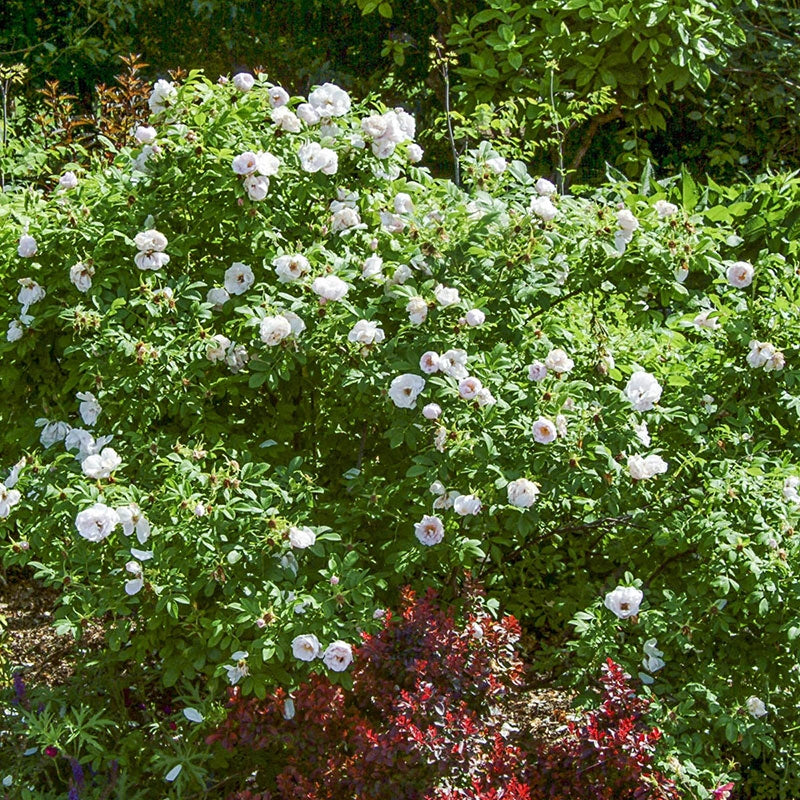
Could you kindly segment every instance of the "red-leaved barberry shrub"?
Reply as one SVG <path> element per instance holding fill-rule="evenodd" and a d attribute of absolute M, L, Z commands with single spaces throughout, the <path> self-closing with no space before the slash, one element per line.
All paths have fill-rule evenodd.
<path fill-rule="evenodd" d="M 237 689 L 230 690 L 230 710 L 226 721 L 208 740 L 254 753 L 253 766 L 283 763 L 271 792 L 234 794 L 235 800 L 280 798 L 284 800 L 340 800 L 345 797 L 422 800 L 431 787 L 447 784 L 468 789 L 476 778 L 490 785 L 505 785 L 523 770 L 524 755 L 499 736 L 503 720 L 492 708 L 510 688 L 521 682 L 523 667 L 513 648 L 520 634 L 518 622 L 510 616 L 498 621 L 480 609 L 474 599 L 458 624 L 453 613 L 438 606 L 433 590 L 419 599 L 410 590 L 405 592 L 399 618 L 387 613 L 379 635 L 364 635 L 354 663 L 352 692 L 331 684 L 326 676 L 315 674 L 293 694 L 295 714 L 291 720 L 284 719 L 286 693 L 280 689 L 264 702 L 241 697 Z"/>
<path fill-rule="evenodd" d="M 231 795 L 228 800 L 339 800 L 343 798 L 417 800 L 678 800 L 675 784 L 653 768 L 653 754 L 661 733 L 644 722 L 649 702 L 635 696 L 622 669 L 609 659 L 603 673 L 604 697 L 601 708 L 588 712 L 581 723 L 571 723 L 565 739 L 553 745 L 542 745 L 534 756 L 528 756 L 501 734 L 503 697 L 522 681 L 523 666 L 513 649 L 519 635 L 518 622 L 509 616 L 497 622 L 473 604 L 460 621 L 438 605 L 433 591 L 420 598 L 407 590 L 399 617 L 388 614 L 378 635 L 365 635 L 356 653 L 352 691 L 330 683 L 325 675 L 315 674 L 293 694 L 294 717 L 285 719 L 287 693 L 279 689 L 265 701 L 242 697 L 237 687 L 230 690 L 229 717 L 210 738 L 246 759 L 246 772 L 258 771 L 260 785 Z"/>
<path fill-rule="evenodd" d="M 577 797 L 595 800 L 677 800 L 680 796 L 673 782 L 652 767 L 656 744 L 661 737 L 660 731 L 647 725 L 644 717 L 649 707 L 649 701 L 638 697 L 629 685 L 630 676 L 609 658 L 603 669 L 601 680 L 604 686 L 603 703 L 598 709 L 587 712 L 582 722 L 569 724 L 569 735 L 564 739 L 539 751 L 537 763 L 529 776 L 532 800 L 558 800 Z"/>

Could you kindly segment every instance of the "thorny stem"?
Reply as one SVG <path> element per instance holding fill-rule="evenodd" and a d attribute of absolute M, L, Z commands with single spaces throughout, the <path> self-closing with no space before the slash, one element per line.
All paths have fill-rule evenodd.
<path fill-rule="evenodd" d="M 454 182 L 457 187 L 460 187 L 460 169 L 459 156 L 454 135 L 451 116 L 450 93 L 449 67 L 447 54 L 442 52 L 441 45 L 436 43 L 437 56 L 440 58 L 440 67 L 445 89 L 444 99 L 445 105 L 445 114 L 449 139 L 454 165 Z"/>

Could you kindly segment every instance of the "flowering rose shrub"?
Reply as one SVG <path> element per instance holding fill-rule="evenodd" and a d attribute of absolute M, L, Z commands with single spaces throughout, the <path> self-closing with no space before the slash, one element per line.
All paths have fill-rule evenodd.
<path fill-rule="evenodd" d="M 452 585 L 470 567 L 526 626 L 554 633 L 542 644 L 539 667 L 561 664 L 569 621 L 572 676 L 597 669 L 608 654 L 647 683 L 673 752 L 706 768 L 723 757 L 759 758 L 795 736 L 799 673 L 794 669 L 800 594 L 795 576 L 800 452 L 791 433 L 798 421 L 796 249 L 755 225 L 731 228 L 740 208 L 704 210 L 687 180 L 680 196 L 651 180 L 564 196 L 483 145 L 464 160 L 467 191 L 432 178 L 420 162 L 413 120 L 406 112 L 360 104 L 329 83 L 298 99 L 260 78 L 214 85 L 194 72 L 182 85 L 155 84 L 146 127 L 102 169 L 80 171 L 46 191 L 14 190 L 0 195 L 0 270 L 4 276 L 0 435 L 5 466 L 0 493 L 0 546 L 5 564 L 30 564 L 42 580 L 61 589 L 60 630 L 78 632 L 84 618 L 104 617 L 109 661 L 157 663 L 166 687 L 203 677 L 211 694 L 230 683 L 264 698 L 272 685 L 294 686 L 312 670 L 348 685 L 359 631 L 376 628 L 375 610 L 406 581 Z"/>

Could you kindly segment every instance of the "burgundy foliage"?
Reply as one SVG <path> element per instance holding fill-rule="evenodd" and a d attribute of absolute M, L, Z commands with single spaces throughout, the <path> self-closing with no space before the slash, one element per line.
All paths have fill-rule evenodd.
<path fill-rule="evenodd" d="M 280 689 L 265 701 L 242 697 L 237 687 L 230 690 L 229 717 L 209 739 L 249 759 L 247 767 L 268 776 L 270 763 L 282 765 L 274 781 L 230 795 L 229 800 L 340 800 L 355 797 L 365 800 L 573 800 L 578 797 L 599 800 L 676 800 L 679 796 L 672 782 L 652 769 L 653 753 L 661 733 L 644 725 L 647 702 L 636 697 L 628 685 L 629 677 L 609 659 L 602 678 L 605 690 L 603 706 L 587 714 L 582 724 L 571 723 L 566 739 L 529 757 L 501 734 L 503 698 L 522 682 L 523 666 L 513 649 L 520 633 L 517 621 L 508 616 L 498 622 L 474 605 L 460 624 L 436 603 L 435 592 L 419 598 L 407 590 L 399 618 L 387 614 L 382 632 L 374 636 L 364 635 L 354 663 L 352 691 L 330 683 L 326 675 L 315 674 L 293 694 L 295 717 L 284 719 L 286 693 Z"/>

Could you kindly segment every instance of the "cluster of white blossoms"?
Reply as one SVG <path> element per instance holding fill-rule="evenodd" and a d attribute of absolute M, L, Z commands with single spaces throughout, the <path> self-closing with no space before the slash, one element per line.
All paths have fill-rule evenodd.
<path fill-rule="evenodd" d="M 327 147 L 323 147 L 317 142 L 314 141 L 303 144 L 299 149 L 299 155 L 301 168 L 306 172 L 311 173 L 321 172 L 326 175 L 332 175 L 336 173 L 338 169 L 338 157 L 337 152 Z"/>
<path fill-rule="evenodd" d="M 281 162 L 277 157 L 270 153 L 261 151 L 257 152 L 246 151 L 233 158 L 232 163 L 233 172 L 242 178 L 244 187 L 250 199 L 257 202 L 265 199 L 269 189 L 269 178 L 278 174 Z"/>
<path fill-rule="evenodd" d="M 346 642 L 339 640 L 332 642 L 324 651 L 317 637 L 313 634 L 303 634 L 295 637 L 291 642 L 293 656 L 300 661 L 311 662 L 321 657 L 324 664 L 334 672 L 344 672 L 353 661 L 352 647 Z"/>
<path fill-rule="evenodd" d="M 657 475 L 666 473 L 668 465 L 659 455 L 652 454 L 645 457 L 637 454 L 629 456 L 627 462 L 628 469 L 631 476 L 634 480 L 647 480 Z"/>
<path fill-rule="evenodd" d="M 100 452 L 87 456 L 81 463 L 81 467 L 84 475 L 92 479 L 100 480 L 109 478 L 114 471 L 121 465 L 122 459 L 113 448 L 105 447 Z"/>
<path fill-rule="evenodd" d="M 312 529 L 306 526 L 291 526 L 288 531 L 288 537 L 291 546 L 296 549 L 305 549 L 314 545 L 316 541 L 316 534 Z"/>
<path fill-rule="evenodd" d="M 170 256 L 164 252 L 168 243 L 167 238 L 161 233 L 153 228 L 135 235 L 134 243 L 139 251 L 134 258 L 136 266 L 141 270 L 150 270 L 157 271 L 170 262 Z"/>
<path fill-rule="evenodd" d="M 638 614 L 643 597 L 643 593 L 640 589 L 633 587 L 625 587 L 619 586 L 605 596 L 604 603 L 605 607 L 610 610 L 620 619 L 625 619 L 634 616 Z"/>
<path fill-rule="evenodd" d="M 373 115 L 362 120 L 362 130 L 364 134 L 370 141 L 373 154 L 380 159 L 387 159 L 393 154 L 398 144 L 412 141 L 415 134 L 415 122 L 413 117 L 402 109 L 398 108 L 387 112 L 381 115 Z M 421 158 L 421 150 L 418 155 L 416 150 L 412 152 L 409 147 L 409 158 L 412 162 L 420 160 L 417 155 Z"/>
<path fill-rule="evenodd" d="M 292 336 L 299 336 L 306 328 L 304 321 L 294 312 L 287 311 L 280 314 L 263 318 L 259 325 L 260 340 L 272 348 Z"/>
<path fill-rule="evenodd" d="M 26 277 L 18 280 L 20 287 L 17 299 L 21 306 L 19 318 L 10 322 L 6 338 L 10 342 L 18 341 L 23 335 L 25 329 L 33 323 L 34 317 L 28 313 L 31 306 L 42 300 L 46 295 L 45 289 L 33 279 Z M 23 236 L 21 240 L 27 238 Z"/>
<path fill-rule="evenodd" d="M 236 374 L 249 362 L 249 355 L 244 345 L 238 344 L 222 334 L 215 334 L 211 338 L 209 343 L 206 348 L 206 357 L 210 362 L 215 363 L 222 362 L 226 363 L 232 373 Z"/>
<path fill-rule="evenodd" d="M 678 213 L 678 206 L 665 200 L 661 199 L 654 204 L 654 208 L 660 219 L 670 218 Z"/>
<path fill-rule="evenodd" d="M 762 368 L 766 371 L 780 371 L 785 365 L 785 358 L 783 353 L 775 348 L 772 344 L 754 340 L 750 340 L 749 345 L 750 351 L 747 356 L 747 363 L 753 368 Z"/>
<path fill-rule="evenodd" d="M 430 488 L 431 493 L 437 496 L 432 506 L 436 510 L 447 510 L 452 508 L 454 512 L 461 516 L 473 516 L 479 514 L 482 509 L 482 504 L 479 498 L 473 494 L 462 494 L 456 490 L 447 491 L 444 486 L 440 481 L 435 481 Z M 435 517 L 431 519 L 439 519 Z M 426 544 L 429 542 L 422 542 Z"/>

